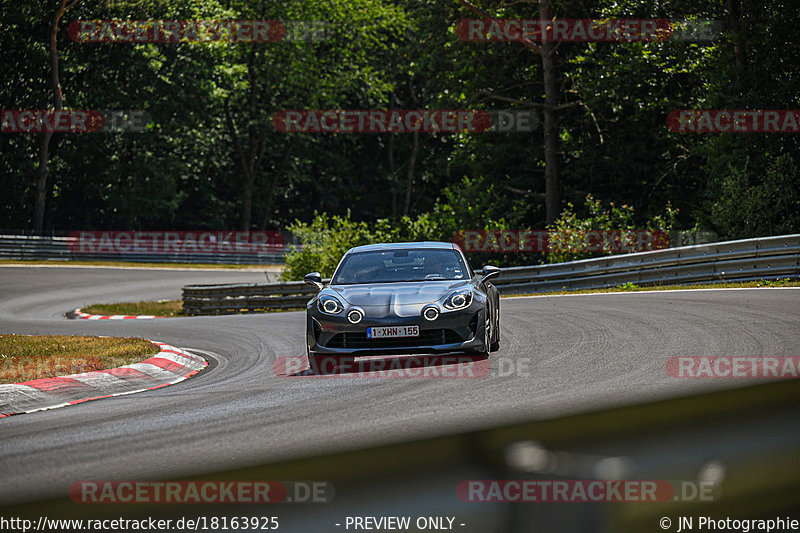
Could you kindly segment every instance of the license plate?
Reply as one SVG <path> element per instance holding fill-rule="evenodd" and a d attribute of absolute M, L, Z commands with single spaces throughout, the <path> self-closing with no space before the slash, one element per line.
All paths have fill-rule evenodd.
<path fill-rule="evenodd" d="M 408 326 L 384 327 L 371 327 L 367 328 L 367 338 L 373 339 L 382 338 L 413 337 L 419 337 L 419 326 L 415 325 L 410 325 Z"/>

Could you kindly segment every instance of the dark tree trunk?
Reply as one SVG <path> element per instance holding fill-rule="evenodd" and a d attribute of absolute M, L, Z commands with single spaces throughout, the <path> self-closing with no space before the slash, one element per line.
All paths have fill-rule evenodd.
<path fill-rule="evenodd" d="M 288 175 L 288 167 L 291 156 L 292 141 L 290 139 L 285 146 L 281 164 L 274 177 L 269 184 L 265 200 L 264 213 L 259 230 L 265 230 L 272 212 L 272 209 L 274 204 L 275 192 L 278 182 L 283 180 Z"/>
<path fill-rule="evenodd" d="M 252 214 L 252 200 L 255 177 L 252 172 L 248 172 L 245 177 L 245 184 L 243 188 L 243 193 L 242 210 L 240 220 L 240 230 L 245 231 L 250 229 Z"/>
<path fill-rule="evenodd" d="M 403 216 L 408 216 L 410 213 L 411 200 L 414 182 L 414 174 L 420 146 L 419 139 L 419 132 L 414 130 L 413 134 L 412 145 L 412 149 L 408 164 L 407 173 L 406 187 L 403 208 Z"/>
<path fill-rule="evenodd" d="M 49 172 L 48 166 L 50 142 L 54 132 L 43 132 L 41 139 L 39 154 L 39 163 L 35 185 L 35 202 L 33 220 L 33 229 L 36 234 L 43 234 L 45 212 Z M 51 75 L 54 97 L 54 112 L 62 111 L 63 107 L 63 95 L 60 83 L 59 72 L 59 60 L 57 46 L 58 25 L 65 12 L 75 6 L 79 0 L 75 0 L 67 6 L 67 0 L 61 0 L 59 8 L 53 20 L 50 35 L 49 49 L 51 64 Z"/>
<path fill-rule="evenodd" d="M 394 155 L 396 133 L 391 133 L 389 138 L 388 157 L 391 180 L 391 217 L 393 221 L 398 218 L 399 203 L 398 192 L 396 188 L 395 163 Z"/>
<path fill-rule="evenodd" d="M 538 54 L 542 59 L 544 92 L 545 90 L 544 120 L 545 162 L 545 194 L 546 220 L 549 225 L 557 219 L 560 212 L 560 186 L 559 182 L 560 166 L 560 145 L 558 127 L 558 77 L 555 52 L 556 47 L 553 42 L 543 41 L 541 45 L 526 39 L 522 39 L 521 43 Z M 539 0 L 539 18 L 543 20 L 553 20 L 552 0 Z M 458 0 L 461 4 L 475 12 L 485 19 L 495 18 L 475 5 L 469 0 Z"/>
<path fill-rule="evenodd" d="M 741 9 L 739 0 L 728 0 L 727 2 L 729 23 L 731 31 L 734 50 L 735 64 L 736 66 L 735 73 L 737 88 L 741 91 L 745 91 L 744 80 L 746 69 L 746 52 L 744 38 L 741 29 Z"/>
<path fill-rule="evenodd" d="M 39 153 L 39 165 L 35 182 L 35 203 L 33 219 L 33 230 L 35 234 L 43 234 L 44 220 L 49 172 L 48 168 L 49 150 L 49 146 L 53 133 L 45 131 L 42 135 Z"/>
<path fill-rule="evenodd" d="M 555 62 L 555 44 L 551 41 L 544 41 L 541 46 L 541 51 L 545 96 L 544 117 L 545 159 L 545 186 L 546 220 L 547 224 L 551 224 L 558 218 L 560 210 L 559 171 L 559 139 L 557 110 L 558 98 L 557 70 Z M 544 20 L 553 20 L 551 0 L 540 0 L 540 18 Z"/>
<path fill-rule="evenodd" d="M 252 219 L 253 193 L 254 193 L 256 177 L 262 162 L 267 143 L 265 131 L 254 124 L 257 112 L 258 99 L 262 97 L 257 91 L 255 67 L 256 52 L 252 50 L 247 62 L 250 92 L 248 96 L 248 107 L 250 120 L 246 135 L 240 133 L 233 118 L 228 99 L 224 103 L 224 109 L 227 127 L 233 143 L 235 158 L 237 158 L 243 174 L 242 201 L 239 226 L 242 231 L 250 230 Z"/>

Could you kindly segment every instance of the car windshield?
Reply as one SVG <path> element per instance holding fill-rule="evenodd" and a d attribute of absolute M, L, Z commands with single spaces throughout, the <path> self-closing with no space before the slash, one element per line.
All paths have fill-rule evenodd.
<path fill-rule="evenodd" d="M 453 249 L 396 249 L 394 250 L 380 250 L 354 253 L 347 255 L 332 279 L 332 284 L 358 284 L 415 281 L 457 280 L 466 278 L 468 271 L 460 254 Z"/>

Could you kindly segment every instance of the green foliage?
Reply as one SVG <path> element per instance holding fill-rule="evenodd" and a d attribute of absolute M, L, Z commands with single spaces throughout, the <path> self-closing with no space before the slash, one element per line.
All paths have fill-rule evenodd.
<path fill-rule="evenodd" d="M 486 184 L 482 178 L 470 179 L 465 177 L 458 186 L 446 188 L 442 193 L 445 201 L 439 202 L 433 210 L 413 218 L 406 216 L 395 220 L 381 219 L 372 224 L 352 220 L 350 211 L 344 216 L 332 216 L 316 213 L 311 223 L 304 223 L 297 220 L 287 228 L 302 243 L 302 249 L 296 246 L 286 257 L 286 268 L 282 274 L 283 280 L 299 280 L 309 272 L 318 271 L 325 277 L 330 277 L 343 254 L 351 247 L 367 244 L 397 242 L 434 241 L 449 242 L 457 231 L 465 229 L 502 229 L 511 227 L 505 218 L 494 219 L 490 217 L 500 214 L 498 206 L 503 204 L 494 195 L 493 187 Z M 485 257 L 472 255 L 469 259 L 478 261 Z M 488 259 L 498 260 L 496 255 Z"/>
<path fill-rule="evenodd" d="M 761 279 L 755 282 L 757 287 L 775 287 L 790 286 L 794 283 L 791 278 L 780 278 L 773 280 Z"/>
<path fill-rule="evenodd" d="M 240 227 L 248 191 L 252 200 L 251 229 L 276 229 L 299 220 L 314 225 L 320 216 L 366 221 L 370 240 L 449 239 L 461 229 L 541 229 L 545 223 L 543 127 L 526 133 L 391 134 L 284 134 L 271 126 L 275 111 L 290 109 L 527 109 L 543 115 L 541 59 L 537 53 L 517 43 L 464 42 L 456 34 L 456 21 L 476 15 L 461 3 L 430 0 L 274 0 L 194 0 L 171 2 L 164 0 L 81 0 L 65 16 L 58 38 L 64 106 L 70 109 L 141 109 L 154 118 L 145 133 L 55 134 L 51 145 L 46 227 L 61 233 L 76 229 L 219 229 Z M 800 232 L 800 134 L 681 134 L 666 128 L 666 114 L 679 109 L 797 109 L 800 37 L 783 1 L 737 2 L 739 17 L 721 0 L 595 0 L 554 2 L 556 18 L 628 18 L 711 19 L 721 22 L 721 36 L 710 41 L 560 43 L 555 49 L 559 80 L 560 193 L 568 209 L 558 224 L 568 228 L 613 226 L 696 227 L 730 238 Z M 325 21 L 325 39 L 245 44 L 225 43 L 83 44 L 68 39 L 67 22 L 80 19 L 208 19 L 212 18 Z M 0 89 L 4 109 L 47 109 L 53 103 L 48 52 L 49 27 L 57 2 L 0 1 L 0 45 L 4 76 Z M 0 144 L 0 228 L 17 229 L 30 227 L 40 135 L 3 133 Z M 537 3 L 484 0 L 479 5 L 494 17 L 535 18 Z M 541 258 L 519 254 L 471 254 L 471 262 L 536 263 Z M 589 192 L 617 206 L 637 205 L 636 217 L 624 207 L 587 206 L 581 218 L 573 212 Z M 567 251 L 551 254 L 550 261 L 578 257 Z M 307 254 L 306 265 L 317 265 L 321 257 Z"/>
<path fill-rule="evenodd" d="M 588 231 L 612 231 L 620 233 L 620 246 L 613 246 L 603 241 L 601 255 L 611 255 L 615 253 L 635 250 L 635 232 L 630 230 L 669 231 L 673 228 L 678 212 L 668 202 L 663 213 L 652 217 L 643 224 L 638 227 L 635 218 L 634 207 L 626 204 L 619 206 L 612 202 L 605 207 L 601 201 L 588 194 L 583 205 L 588 214 L 581 218 L 574 210 L 573 204 L 569 203 L 555 222 L 547 228 L 551 231 L 548 251 L 545 257 L 550 264 L 577 260 L 597 256 L 595 252 L 586 250 L 585 239 Z"/>
<path fill-rule="evenodd" d="M 373 234 L 366 223 L 352 221 L 349 210 L 345 216 L 334 216 L 329 219 L 328 215 L 316 213 L 310 225 L 298 220 L 287 228 L 302 244 L 302 251 L 296 247 L 286 256 L 286 268 L 281 276 L 283 280 L 301 280 L 305 274 L 314 271 L 320 272 L 323 277 L 330 277 L 343 254 L 352 247 L 367 244 L 373 242 Z"/>
<path fill-rule="evenodd" d="M 710 217 L 709 224 L 722 236 L 729 239 L 749 238 L 758 236 L 787 234 L 800 232 L 800 170 L 792 157 L 786 154 L 775 157 L 765 155 L 766 165 L 763 172 L 757 172 L 749 157 L 740 165 L 730 162 L 725 170 L 713 176 L 710 209 Z"/>

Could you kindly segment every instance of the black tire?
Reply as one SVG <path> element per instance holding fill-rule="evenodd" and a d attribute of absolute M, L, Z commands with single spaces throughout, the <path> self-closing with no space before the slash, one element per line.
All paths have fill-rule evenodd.
<path fill-rule="evenodd" d="M 493 340 L 490 345 L 490 352 L 495 352 L 499 350 L 500 344 L 500 338 L 499 315 L 499 308 L 496 309 L 495 324 L 493 330 Z"/>
<path fill-rule="evenodd" d="M 490 334 L 491 330 L 489 316 L 489 308 L 487 307 L 485 311 L 487 319 L 485 321 L 485 348 L 483 351 L 479 350 L 475 350 L 468 352 L 468 355 L 481 357 L 484 358 L 488 358 L 492 350 L 491 347 L 491 343 Z"/>
<path fill-rule="evenodd" d="M 319 355 L 312 354 L 307 351 L 308 360 L 309 368 L 314 374 L 319 375 L 321 374 L 321 368 L 323 357 Z"/>
<path fill-rule="evenodd" d="M 317 375 L 335 373 L 342 373 L 342 368 L 352 368 L 355 356 L 345 356 L 314 354 L 309 354 L 308 358 L 309 364 L 309 368 Z"/>
<path fill-rule="evenodd" d="M 336 373 L 338 366 L 338 359 L 336 356 L 320 354 L 309 354 L 308 360 L 309 362 L 309 367 L 315 375 L 320 375 L 328 373 Z"/>

